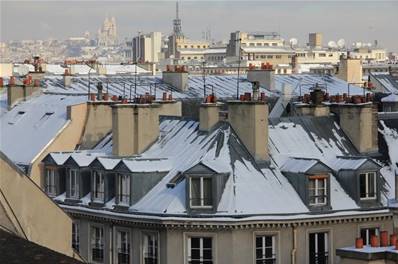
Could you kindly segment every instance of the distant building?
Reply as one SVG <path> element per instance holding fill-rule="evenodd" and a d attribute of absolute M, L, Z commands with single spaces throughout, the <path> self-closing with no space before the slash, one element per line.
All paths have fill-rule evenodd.
<path fill-rule="evenodd" d="M 322 46 L 322 33 L 310 33 L 309 36 L 309 43 L 308 43 L 310 48 L 321 48 Z"/>
<path fill-rule="evenodd" d="M 117 30 L 116 21 L 114 17 L 110 19 L 107 17 L 103 23 L 102 27 L 98 30 L 97 41 L 98 46 L 104 47 L 113 46 L 117 45 L 118 41 L 117 36 Z"/>
<path fill-rule="evenodd" d="M 148 62 L 155 63 L 159 62 L 162 45 L 162 36 L 161 32 L 153 32 L 146 34 L 140 34 L 132 39 L 131 47 L 132 49 L 132 57 L 133 61 L 138 62 Z"/>

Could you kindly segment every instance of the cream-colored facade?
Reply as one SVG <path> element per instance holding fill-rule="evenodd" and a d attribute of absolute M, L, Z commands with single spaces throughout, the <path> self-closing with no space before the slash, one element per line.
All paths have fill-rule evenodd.
<path fill-rule="evenodd" d="M 30 165 L 29 177 L 39 186 L 42 186 L 44 189 L 43 169 L 41 165 L 41 162 L 48 153 L 56 151 L 71 151 L 75 150 L 78 145 L 81 141 L 84 130 L 86 120 L 87 112 L 87 103 L 69 106 L 68 105 L 67 117 L 68 121 L 65 125 L 57 134 L 53 140 L 47 144 L 47 145 L 33 160 Z"/>
<path fill-rule="evenodd" d="M 386 62 L 388 59 L 385 49 L 375 48 L 371 48 L 365 47 L 367 48 L 362 48 L 354 49 L 351 53 L 350 51 L 350 56 L 353 58 L 360 59 L 364 61 L 379 62 Z"/>
<path fill-rule="evenodd" d="M 362 76 L 362 64 L 360 59 L 356 59 L 349 57 L 347 58 L 342 58 L 340 61 L 338 72 L 336 75 L 336 77 L 345 81 L 348 83 L 357 84 L 363 83 Z"/>
<path fill-rule="evenodd" d="M 72 219 L 54 202 L 28 177 L 21 172 L 4 154 L 0 152 L 0 228 L 5 228 L 9 231 L 23 238 L 58 252 L 77 259 L 81 259 L 79 255 L 72 249 Z"/>
<path fill-rule="evenodd" d="M 311 48 L 321 48 L 322 46 L 322 33 L 310 33 L 309 36 L 309 43 L 308 43 Z"/>

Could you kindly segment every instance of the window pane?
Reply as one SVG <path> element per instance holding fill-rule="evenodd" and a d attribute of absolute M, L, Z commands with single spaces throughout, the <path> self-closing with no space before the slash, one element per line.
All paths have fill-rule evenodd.
<path fill-rule="evenodd" d="M 375 173 L 368 173 L 368 186 L 369 184 L 368 191 L 368 196 L 371 197 L 375 197 L 376 190 L 375 181 Z"/>
<path fill-rule="evenodd" d="M 203 178 L 203 193 L 204 205 L 209 206 L 213 205 L 212 204 L 212 185 L 211 183 L 212 179 L 210 178 Z"/>
<path fill-rule="evenodd" d="M 200 194 L 200 178 L 191 178 L 191 205 L 195 206 L 199 206 L 201 205 Z"/>
<path fill-rule="evenodd" d="M 362 198 L 366 198 L 366 174 L 360 174 L 360 197 Z"/>

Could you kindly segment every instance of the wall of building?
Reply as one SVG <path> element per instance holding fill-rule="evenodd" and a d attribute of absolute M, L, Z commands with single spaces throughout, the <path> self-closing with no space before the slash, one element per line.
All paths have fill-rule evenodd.
<path fill-rule="evenodd" d="M 95 144 L 99 142 L 99 140 L 103 139 L 106 135 L 112 131 L 112 111 L 111 104 L 113 103 L 107 102 L 87 102 L 87 120 L 85 124 L 83 138 L 82 136 L 81 147 L 84 149 L 89 149 L 95 146 Z"/>
<path fill-rule="evenodd" d="M 2 153 L 0 153 L 0 169 L 1 173 L 0 182 L 0 202 L 18 231 L 17 235 L 43 246 L 66 255 L 80 259 L 80 257 L 73 251 L 71 246 L 72 230 L 72 219 L 48 197 L 30 178 L 25 175 Z"/>
<path fill-rule="evenodd" d="M 67 113 L 68 123 L 58 133 L 55 137 L 35 158 L 32 162 L 30 167 L 29 176 L 38 186 L 43 186 L 44 181 L 41 176 L 45 174 L 42 171 L 41 161 L 51 152 L 64 151 L 70 151 L 75 150 L 76 146 L 80 143 L 83 133 L 84 129 L 84 125 L 86 121 L 87 110 L 87 106 L 84 102 L 83 104 L 68 106 L 68 115 Z"/>
<path fill-rule="evenodd" d="M 0 63 L 0 77 L 9 77 L 13 75 L 13 64 L 11 63 Z"/>
<path fill-rule="evenodd" d="M 107 230 L 113 229 L 113 234 L 119 228 L 124 228 L 130 232 L 130 239 L 131 251 L 133 263 L 142 263 L 142 235 L 146 232 L 156 232 L 159 236 L 159 247 L 160 259 L 159 263 L 187 264 L 187 240 L 189 236 L 209 236 L 213 237 L 213 256 L 216 264 L 240 264 L 242 263 L 255 264 L 255 235 L 276 235 L 276 246 L 277 264 L 292 263 L 293 237 L 294 232 L 292 227 L 258 228 L 247 228 L 205 229 L 173 228 L 163 229 L 147 227 L 120 226 L 105 224 Z M 313 224 L 303 225 L 296 227 L 296 263 L 308 263 L 309 255 L 309 234 L 316 232 L 328 232 L 329 240 L 329 255 L 330 263 L 338 264 L 340 260 L 335 254 L 335 249 L 343 247 L 351 246 L 355 243 L 355 239 L 360 235 L 360 229 L 364 228 L 377 227 L 392 233 L 392 219 L 376 220 L 365 220 L 358 221 L 330 224 Z M 82 243 L 86 243 L 81 252 L 82 256 L 88 257 L 90 253 L 88 249 L 89 241 L 88 237 L 89 233 L 88 229 L 91 223 L 84 219 L 80 219 L 81 227 L 81 239 Z M 109 240 L 105 242 L 106 248 L 112 248 L 109 243 L 113 243 Z M 111 263 L 109 258 L 104 263 Z M 110 256 L 109 252 L 106 256 Z"/>

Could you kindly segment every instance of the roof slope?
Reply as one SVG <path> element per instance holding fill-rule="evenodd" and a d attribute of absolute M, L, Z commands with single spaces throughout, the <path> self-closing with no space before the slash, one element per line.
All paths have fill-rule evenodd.
<path fill-rule="evenodd" d="M 0 126 L 1 130 L 0 137 L 0 150 L 6 154 L 15 164 L 28 165 L 37 154 L 51 141 L 67 122 L 67 106 L 81 103 L 85 101 L 87 97 L 81 96 L 73 96 L 51 95 L 46 94 L 32 98 L 27 101 L 20 103 L 9 111 L 2 114 L 0 120 Z"/>

